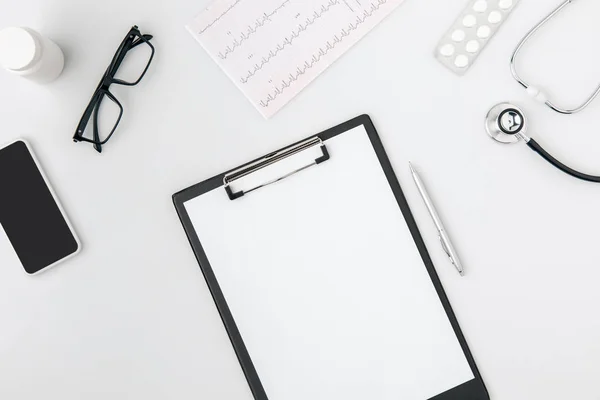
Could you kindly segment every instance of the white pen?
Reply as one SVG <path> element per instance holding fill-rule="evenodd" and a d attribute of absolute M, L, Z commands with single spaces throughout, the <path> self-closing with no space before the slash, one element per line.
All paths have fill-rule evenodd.
<path fill-rule="evenodd" d="M 418 174 L 410 162 L 408 163 L 411 170 L 412 176 L 424 202 L 438 231 L 440 241 L 443 249 L 461 276 L 464 276 L 464 271 L 456 252 L 444 227 L 442 222 L 424 185 Z"/>

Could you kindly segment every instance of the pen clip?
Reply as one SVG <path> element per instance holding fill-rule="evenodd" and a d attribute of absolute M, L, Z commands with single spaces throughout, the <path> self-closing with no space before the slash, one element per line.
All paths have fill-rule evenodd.
<path fill-rule="evenodd" d="M 455 265 L 454 260 L 447 246 L 445 241 L 440 233 L 438 236 L 442 247 L 444 251 L 445 252 L 452 263 L 454 265 Z"/>
<path fill-rule="evenodd" d="M 461 265 L 460 264 L 448 247 L 448 244 L 443 235 L 443 231 L 438 234 L 440 235 L 439 236 L 440 242 L 444 251 L 447 255 L 452 264 L 458 271 L 461 276 L 464 276 L 464 271 Z"/>

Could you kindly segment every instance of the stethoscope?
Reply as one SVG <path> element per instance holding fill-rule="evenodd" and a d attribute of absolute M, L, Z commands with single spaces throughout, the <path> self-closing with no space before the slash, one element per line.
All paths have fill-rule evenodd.
<path fill-rule="evenodd" d="M 531 96 L 542 103 L 546 104 L 550 108 L 555 111 L 562 114 L 575 114 L 587 108 L 600 93 L 600 84 L 595 90 L 580 106 L 572 109 L 557 106 L 556 103 L 552 102 L 544 92 L 534 86 L 530 85 L 521 78 L 516 69 L 516 59 L 526 42 L 533 36 L 547 23 L 558 14 L 567 6 L 576 0 L 566 0 L 547 16 L 529 31 L 517 46 L 514 51 L 510 61 L 511 72 L 515 80 L 524 87 Z"/>
<path fill-rule="evenodd" d="M 486 118 L 485 125 L 486 130 L 490 137 L 500 143 L 507 144 L 513 144 L 523 140 L 530 148 L 541 156 L 552 165 L 564 172 L 576 178 L 586 181 L 600 183 L 600 176 L 595 176 L 586 174 L 573 169 L 560 162 L 546 151 L 543 147 L 532 138 L 527 136 L 528 124 L 527 118 L 520 108 L 510 103 L 502 103 L 493 107 L 489 112 Z"/>
<path fill-rule="evenodd" d="M 485 122 L 485 128 L 489 136 L 497 142 L 505 144 L 513 144 L 522 141 L 552 165 L 565 173 L 581 180 L 600 183 L 600 176 L 589 175 L 570 168 L 551 155 L 538 143 L 532 138 L 527 136 L 528 122 L 524 112 L 516 105 L 509 103 L 502 103 L 493 107 L 487 115 Z M 528 32 L 515 49 L 511 59 L 511 71 L 515 79 L 534 97 L 556 112 L 563 114 L 573 114 L 585 110 L 600 93 L 600 85 L 588 99 L 577 108 L 571 109 L 559 107 L 542 92 L 521 79 L 517 72 L 516 65 L 516 59 L 524 44 L 543 26 L 574 0 L 566 0 Z"/>

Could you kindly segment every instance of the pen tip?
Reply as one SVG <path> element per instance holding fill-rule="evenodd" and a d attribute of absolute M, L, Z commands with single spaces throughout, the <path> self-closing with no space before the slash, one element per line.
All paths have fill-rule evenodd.
<path fill-rule="evenodd" d="M 411 162 L 409 160 L 408 164 L 411 171 L 413 172 L 415 171 L 413 166 Z"/>

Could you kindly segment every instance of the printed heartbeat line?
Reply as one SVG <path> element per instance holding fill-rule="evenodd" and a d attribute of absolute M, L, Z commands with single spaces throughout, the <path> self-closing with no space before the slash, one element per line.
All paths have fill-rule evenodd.
<path fill-rule="evenodd" d="M 199 31 L 198 34 L 202 34 L 216 23 L 222 18 L 230 11 L 242 1 L 243 0 L 236 0 L 230 7 L 223 12 L 220 16 L 215 19 L 210 23 Z"/>
<path fill-rule="evenodd" d="M 365 10 L 362 16 L 357 16 L 355 23 L 350 23 L 347 29 L 342 29 L 340 36 L 336 35 L 332 43 L 328 41 L 324 51 L 321 47 L 318 53 L 311 58 L 310 62 L 306 60 L 302 67 L 297 67 L 295 74 L 290 73 L 288 80 L 282 80 L 281 86 L 278 87 L 263 100 L 259 103 L 262 107 L 267 108 L 269 104 L 278 98 L 288 88 L 310 69 L 314 67 L 324 57 L 347 37 L 351 35 L 361 25 L 378 11 L 388 0 L 378 0 L 376 4 L 372 3 L 369 11 Z"/>
<path fill-rule="evenodd" d="M 254 27 L 248 26 L 248 31 L 242 33 L 239 39 L 236 38 L 232 44 L 227 46 L 224 51 L 219 53 L 219 57 L 224 60 L 232 53 L 241 46 L 244 41 L 245 41 L 255 33 L 268 22 L 272 20 L 270 18 L 276 14 L 281 9 L 287 5 L 291 0 L 285 0 L 284 2 L 269 14 L 264 13 L 261 19 L 257 19 Z"/>
<path fill-rule="evenodd" d="M 340 0 L 330 0 L 327 5 L 323 5 L 320 10 L 320 12 L 316 11 L 314 12 L 312 20 L 308 17 L 304 25 L 299 25 L 298 29 L 293 31 L 291 35 L 284 40 L 282 44 L 278 44 L 275 50 L 270 50 L 268 55 L 262 58 L 260 64 L 255 64 L 255 65 L 253 70 L 249 70 L 246 76 L 240 79 L 241 83 L 246 83 L 267 64 L 289 45 L 292 45 L 293 41 L 297 38 L 334 6 L 340 4 Z"/>

